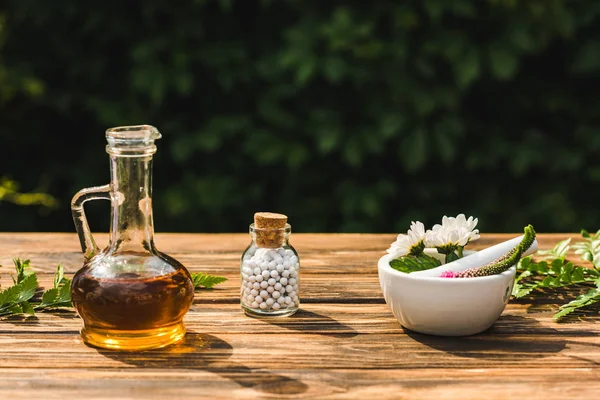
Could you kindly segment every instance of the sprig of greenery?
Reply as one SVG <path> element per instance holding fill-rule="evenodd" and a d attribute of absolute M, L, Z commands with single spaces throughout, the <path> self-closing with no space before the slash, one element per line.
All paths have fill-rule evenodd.
<path fill-rule="evenodd" d="M 71 280 L 64 277 L 64 269 L 62 265 L 58 265 L 54 280 L 54 286 L 42 294 L 41 303 L 35 306 L 35 310 L 40 310 L 63 307 L 72 307 L 70 292 L 71 286 Z"/>
<path fill-rule="evenodd" d="M 191 273 L 191 274 L 195 289 L 203 288 L 212 289 L 216 285 L 224 282 L 228 280 L 227 278 L 220 276 L 216 276 L 200 272 L 196 273 Z"/>
<path fill-rule="evenodd" d="M 596 287 L 572 301 L 560 307 L 553 317 L 557 321 L 569 314 L 584 307 L 600 302 L 600 230 L 593 235 L 582 229 L 583 240 L 570 245 L 570 238 L 559 242 L 550 250 L 540 251 L 536 254 L 542 256 L 543 260 L 535 263 L 531 257 L 526 257 L 519 262 L 517 269 L 519 274 L 515 280 L 512 294 L 517 298 L 521 298 L 541 289 L 552 289 L 564 287 L 580 286 L 581 287 L 592 284 Z M 576 254 L 580 255 L 582 260 L 591 261 L 595 268 L 586 268 L 576 265 L 566 258 L 570 249 L 574 249 Z"/>
<path fill-rule="evenodd" d="M 42 300 L 38 303 L 31 301 L 35 294 L 38 287 L 37 277 L 35 273 L 31 268 L 29 260 L 13 259 L 16 275 L 11 275 L 14 285 L 4 290 L 0 291 L 0 316 L 4 316 L 16 314 L 26 314 L 33 315 L 36 310 L 41 310 L 49 308 L 66 307 L 71 307 L 70 290 L 70 280 L 64 278 L 64 274 L 62 266 L 58 265 L 54 283 L 54 288 L 48 290 L 42 294 Z"/>

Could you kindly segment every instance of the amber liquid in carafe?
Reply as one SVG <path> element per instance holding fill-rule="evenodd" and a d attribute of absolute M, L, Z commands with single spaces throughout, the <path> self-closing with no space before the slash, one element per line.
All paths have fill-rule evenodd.
<path fill-rule="evenodd" d="M 85 265 L 76 275 L 73 280 L 72 298 L 74 306 L 85 322 L 82 334 L 86 342 L 96 346 L 128 350 L 139 350 L 160 347 L 161 341 L 166 345 L 177 341 L 183 337 L 185 333 L 182 320 L 193 298 L 194 290 L 189 274 L 186 269 L 176 269 L 172 272 L 164 275 L 148 276 L 148 272 L 140 273 L 124 271 L 112 277 L 94 277 L 94 265 Z M 111 335 L 118 339 L 111 342 Z"/>

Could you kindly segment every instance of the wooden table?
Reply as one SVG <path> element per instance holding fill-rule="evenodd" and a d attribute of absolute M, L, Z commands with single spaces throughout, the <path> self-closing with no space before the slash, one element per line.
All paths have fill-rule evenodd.
<path fill-rule="evenodd" d="M 230 280 L 213 290 L 198 291 L 192 308 L 186 317 L 188 332 L 186 342 L 166 349 L 136 353 L 125 353 L 94 349 L 83 344 L 78 333 L 81 321 L 74 312 L 39 313 L 33 318 L 12 317 L 0 320 L 0 399 L 18 399 L 217 398 L 399 398 L 571 398 L 596 396 L 600 387 L 600 318 L 595 314 L 572 323 L 558 324 L 551 319 L 557 302 L 544 295 L 525 301 L 511 301 L 503 315 L 490 330 L 476 336 L 461 338 L 443 338 L 412 333 L 403 329 L 386 306 L 380 290 L 376 262 L 394 239 L 394 235 L 326 234 L 294 234 L 291 241 L 301 256 L 301 310 L 292 318 L 263 320 L 246 317 L 239 307 L 239 257 L 249 242 L 247 234 L 157 234 L 156 241 L 158 248 L 180 260 L 191 270 L 226 275 Z M 62 263 L 71 275 L 83 264 L 75 235 L 66 233 L 34 234 L 0 233 L 0 260 L 3 286 L 9 286 L 12 257 L 30 258 L 43 286 L 49 286 L 57 263 Z M 516 235 L 484 235 L 472 248 L 485 247 Z M 545 248 L 570 235 L 539 235 L 540 247 Z"/>

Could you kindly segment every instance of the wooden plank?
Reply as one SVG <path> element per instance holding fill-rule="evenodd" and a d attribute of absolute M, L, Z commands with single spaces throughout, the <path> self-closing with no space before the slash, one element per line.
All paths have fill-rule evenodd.
<path fill-rule="evenodd" d="M 293 317 L 276 319 L 260 319 L 245 317 L 238 304 L 218 303 L 196 303 L 192 307 L 186 318 L 189 329 L 212 334 L 225 333 L 248 334 L 259 332 L 266 334 L 290 333 L 339 334 L 341 338 L 350 335 L 376 333 L 400 334 L 404 332 L 385 304 L 342 304 L 314 303 L 302 304 L 301 310 Z M 488 333 L 496 335 L 525 334 L 568 336 L 573 337 L 596 335 L 600 328 L 600 315 L 596 312 L 585 317 L 581 322 L 557 323 L 552 320 L 553 309 L 531 313 L 529 304 L 510 303 L 501 318 L 496 322 Z M 73 310 L 64 312 L 38 313 L 33 317 L 16 316 L 4 318 L 0 324 L 0 335 L 17 335 L 21 333 L 75 333 L 79 328 L 82 322 Z"/>
<path fill-rule="evenodd" d="M 297 249 L 301 259 L 302 274 L 318 274 L 377 273 L 377 262 L 394 239 L 394 235 L 334 234 L 330 235 L 314 234 L 296 234 Z M 214 274 L 234 273 L 238 271 L 241 254 L 248 244 L 247 235 L 241 234 L 164 234 L 156 236 L 159 249 L 176 258 L 193 271 L 202 271 Z M 38 271 L 53 272 L 58 264 L 62 264 L 68 274 L 75 273 L 84 262 L 75 234 L 20 233 L 16 234 L 0 233 L 0 265 L 8 266 L 12 265 L 12 258 L 30 259 Z M 480 249 L 516 236 L 512 234 L 485 235 L 479 240 L 469 246 L 473 249 Z M 566 234 L 539 234 L 540 248 L 548 248 L 558 241 L 573 236 Z M 106 235 L 97 235 L 106 241 Z"/>
<path fill-rule="evenodd" d="M 98 399 L 211 398 L 219 399 L 264 397 L 264 398 L 301 396 L 306 398 L 339 399 L 389 398 L 394 399 L 480 399 L 527 398 L 562 399 L 592 398 L 597 394 L 599 375 L 598 370 L 567 368 L 561 371 L 543 368 L 503 368 L 492 371 L 486 369 L 372 370 L 327 370 L 313 369 L 292 371 L 288 370 L 247 369 L 238 366 L 234 368 L 178 369 L 141 369 L 127 368 L 117 372 L 111 370 L 85 369 L 41 370 L 28 368 L 20 369 L 0 369 L 3 378 L 0 382 L 0 398 L 13 399 L 31 399 L 31 393 L 35 393 L 35 398 L 49 399 L 92 398 Z M 565 378 L 566 376 L 577 376 L 577 380 Z"/>

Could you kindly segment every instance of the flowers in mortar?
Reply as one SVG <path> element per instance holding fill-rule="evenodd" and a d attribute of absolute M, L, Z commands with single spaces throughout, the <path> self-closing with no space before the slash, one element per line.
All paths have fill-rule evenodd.
<path fill-rule="evenodd" d="M 467 220 L 464 214 L 460 214 L 456 217 L 450 217 L 444 216 L 441 225 L 437 224 L 433 226 L 432 230 L 428 231 L 426 235 L 426 247 L 435 247 L 439 253 L 446 255 L 446 262 L 462 257 L 464 248 L 469 242 L 480 239 L 479 230 L 475 228 L 478 222 L 478 218 L 469 217 Z"/>
<path fill-rule="evenodd" d="M 418 221 L 412 222 L 407 234 L 399 234 L 396 241 L 392 243 L 387 252 L 396 258 L 408 255 L 418 255 L 422 254 L 425 248 L 436 248 L 440 254 L 447 254 L 457 251 L 462 257 L 462 252 L 465 246 L 470 242 L 480 238 L 479 230 L 475 228 L 478 222 L 477 218 L 470 217 L 467 219 L 464 214 L 460 214 L 456 217 L 450 217 L 444 216 L 442 219 L 442 224 L 435 224 L 431 230 L 425 231 L 424 224 Z"/>
<path fill-rule="evenodd" d="M 441 265 L 439 260 L 424 253 L 424 248 L 436 248 L 438 253 L 445 255 L 445 262 L 449 262 L 462 257 L 464 248 L 469 242 L 476 240 L 480 237 L 479 230 L 475 228 L 478 222 L 477 218 L 470 217 L 467 219 L 463 213 L 455 217 L 444 216 L 441 224 L 434 225 L 432 229 L 426 231 L 422 222 L 411 222 L 410 228 L 406 234 L 399 234 L 396 241 L 392 243 L 387 252 L 392 255 L 394 259 L 390 264 L 393 268 L 403 272 L 410 272 L 428 269 Z"/>
<path fill-rule="evenodd" d="M 398 258 L 409 254 L 414 255 L 422 254 L 425 247 L 424 243 L 426 236 L 430 231 L 425 232 L 424 224 L 418 221 L 416 222 L 411 222 L 411 226 L 406 235 L 402 234 L 399 234 L 396 241 L 392 243 L 390 247 L 387 251 L 390 254 L 395 258 Z"/>

